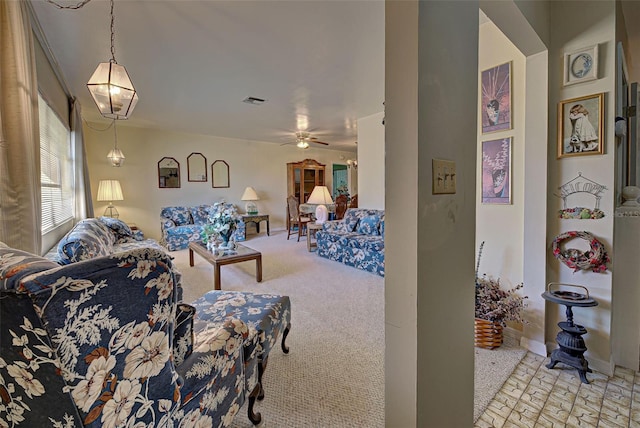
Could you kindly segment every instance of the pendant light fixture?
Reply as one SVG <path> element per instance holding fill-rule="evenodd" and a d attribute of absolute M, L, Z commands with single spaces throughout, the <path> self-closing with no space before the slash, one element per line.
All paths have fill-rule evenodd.
<path fill-rule="evenodd" d="M 105 117 L 113 119 L 128 119 L 138 101 L 138 95 L 124 66 L 118 64 L 115 58 L 115 48 L 114 43 L 115 39 L 114 20 L 114 0 L 110 0 L 110 12 L 111 20 L 110 24 L 111 42 L 111 52 L 112 58 L 107 62 L 100 63 L 88 82 L 87 86 L 101 114 Z"/>
<path fill-rule="evenodd" d="M 113 124 L 114 130 L 115 144 L 113 149 L 108 153 L 107 157 L 111 163 L 112 166 L 117 167 L 121 167 L 124 162 L 125 157 L 123 153 L 117 146 L 117 137 L 116 122 L 114 118 Z"/>

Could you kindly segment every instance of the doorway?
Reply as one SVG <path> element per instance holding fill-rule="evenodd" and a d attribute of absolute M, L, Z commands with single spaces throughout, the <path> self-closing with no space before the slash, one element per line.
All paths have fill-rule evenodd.
<path fill-rule="evenodd" d="M 350 198 L 349 189 L 348 169 L 347 165 L 339 164 L 333 164 L 332 167 L 333 175 L 332 186 L 332 194 L 334 201 L 337 196 L 344 195 Z"/>

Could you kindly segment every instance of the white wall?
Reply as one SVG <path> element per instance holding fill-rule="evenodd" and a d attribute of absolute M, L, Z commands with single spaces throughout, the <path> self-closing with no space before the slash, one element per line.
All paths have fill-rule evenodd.
<path fill-rule="evenodd" d="M 382 121 L 384 117 L 384 112 L 380 112 L 363 118 L 358 119 L 358 206 L 362 208 L 385 209 L 385 130 Z"/>
<path fill-rule="evenodd" d="M 550 118 L 548 143 L 549 157 L 549 166 L 547 198 L 548 206 L 548 244 L 560 233 L 572 230 L 585 230 L 591 232 L 603 243 L 615 263 L 616 258 L 612 248 L 613 236 L 615 173 L 615 147 L 614 126 L 615 96 L 615 1 L 588 2 L 588 8 L 581 2 L 551 2 L 551 22 L 552 34 L 549 54 Z M 606 374 L 612 374 L 613 366 L 611 359 L 611 314 L 612 272 L 596 273 L 588 271 L 575 272 L 556 259 L 547 251 L 547 282 L 561 282 L 586 286 L 599 304 L 596 308 L 574 308 L 575 321 L 587 329 L 588 333 L 584 336 L 588 350 L 586 356 L 591 367 Z M 560 101 L 593 94 L 604 92 L 604 154 L 557 159 L 557 120 L 553 116 Z M 557 213 L 562 207 L 562 200 L 553 194 L 558 187 L 576 177 L 581 172 L 585 176 L 607 187 L 599 206 L 605 213 L 605 218 L 597 220 L 559 220 Z M 595 44 L 599 45 L 598 80 L 562 87 L 563 53 Z M 546 339 L 550 347 L 555 347 L 555 337 L 558 330 L 556 323 L 565 318 L 564 307 L 547 303 Z M 578 239 L 567 242 L 567 248 L 589 249 L 588 242 Z"/>
<path fill-rule="evenodd" d="M 159 212 L 163 206 L 204 204 L 218 201 L 222 198 L 237 205 L 244 212 L 245 202 L 240 200 L 245 187 L 253 186 L 260 198 L 258 205 L 259 211 L 270 215 L 270 229 L 285 228 L 287 186 L 286 163 L 310 158 L 326 165 L 326 184 L 332 188 L 332 163 L 340 163 L 339 156 L 353 157 L 353 153 L 322 149 L 299 149 L 293 145 L 281 146 L 277 144 L 228 139 L 219 137 L 161 131 L 119 125 L 118 130 L 118 146 L 127 158 L 121 168 L 112 167 L 105 157 L 114 144 L 113 130 L 100 132 L 84 127 L 95 212 L 96 216 L 102 215 L 108 203 L 96 201 L 98 182 L 102 179 L 120 179 L 125 201 L 113 202 L 124 221 L 136 223 L 149 238 L 160 239 Z M 174 189 L 158 189 L 157 163 L 164 156 L 175 158 L 181 165 L 181 187 Z M 207 158 L 208 182 L 187 182 L 187 156 L 193 152 L 200 152 Z M 230 167 L 230 188 L 212 188 L 210 164 L 218 159 L 226 160 Z M 92 123 L 93 128 L 104 129 L 105 123 Z"/>
<path fill-rule="evenodd" d="M 512 129 L 482 134 L 482 122 L 483 108 L 478 109 L 478 165 L 476 173 L 476 246 L 485 241 L 479 274 L 485 273 L 501 280 L 502 287 L 511 288 L 523 281 L 523 240 L 524 226 L 523 222 L 524 206 L 524 156 L 526 141 L 524 137 L 525 131 L 525 77 L 526 61 L 524 56 L 491 21 L 480 26 L 479 37 L 479 47 L 478 100 L 481 100 L 481 72 L 507 62 L 511 62 L 512 82 Z M 512 136 L 512 166 L 511 187 L 512 203 L 508 205 L 482 204 L 482 141 L 502 139 Z"/>

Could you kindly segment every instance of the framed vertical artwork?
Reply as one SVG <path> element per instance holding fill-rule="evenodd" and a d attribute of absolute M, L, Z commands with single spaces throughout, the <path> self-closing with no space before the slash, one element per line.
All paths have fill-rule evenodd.
<path fill-rule="evenodd" d="M 512 129 L 511 65 L 511 61 L 498 66 L 485 70 L 481 72 L 481 85 L 482 91 L 481 100 L 482 104 L 481 108 L 482 116 L 482 134 L 487 133 Z"/>
<path fill-rule="evenodd" d="M 597 154 L 604 154 L 603 128 L 604 116 L 603 112 L 604 106 L 604 93 L 600 93 L 561 101 L 558 106 L 558 158 Z"/>
<path fill-rule="evenodd" d="M 573 84 L 598 79 L 598 45 L 593 45 L 564 54 L 564 71 L 563 82 L 564 86 Z"/>
<path fill-rule="evenodd" d="M 511 181 L 512 173 L 511 169 L 512 137 L 487 141 L 482 141 L 482 204 L 511 204 Z"/>

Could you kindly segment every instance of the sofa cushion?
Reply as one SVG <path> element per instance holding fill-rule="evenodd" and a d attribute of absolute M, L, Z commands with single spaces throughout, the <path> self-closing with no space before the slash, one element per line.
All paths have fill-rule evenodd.
<path fill-rule="evenodd" d="M 381 219 L 379 228 L 380 234 L 384 239 L 385 233 L 385 216 L 383 215 Z"/>
<path fill-rule="evenodd" d="M 360 249 L 372 252 L 378 252 L 384 250 L 384 240 L 378 235 L 352 235 L 343 237 L 339 242 L 346 247 Z"/>
<path fill-rule="evenodd" d="M 189 211 L 191 215 L 193 220 L 193 224 L 198 225 L 204 225 L 208 223 L 209 216 L 211 208 L 211 205 L 198 205 L 200 206 L 189 207 Z"/>
<path fill-rule="evenodd" d="M 0 242 L 0 290 L 10 290 L 17 289 L 21 279 L 29 275 L 58 267 L 59 265 L 45 258 L 20 250 L 8 247 L 5 243 Z"/>
<path fill-rule="evenodd" d="M 115 236 L 105 224 L 94 218 L 82 220 L 78 223 L 62 238 L 58 244 L 58 254 L 60 258 L 60 263 L 67 264 L 96 257 L 110 255 L 113 251 L 113 245 L 115 242 Z"/>
<path fill-rule="evenodd" d="M 165 217 L 172 220 L 175 224 L 177 226 L 185 225 L 189 224 L 193 224 L 192 218 L 188 208 L 183 206 L 175 206 L 173 207 L 166 207 L 162 209 L 161 213 L 161 217 Z"/>
<path fill-rule="evenodd" d="M 380 217 L 377 215 L 366 215 L 359 220 L 356 230 L 358 233 L 368 235 L 379 235 L 379 229 Z"/>
<path fill-rule="evenodd" d="M 343 218 L 344 223 L 346 231 L 351 232 L 355 231 L 357 225 L 359 220 L 362 215 L 362 210 L 356 209 L 347 209 Z"/>
<path fill-rule="evenodd" d="M 103 224 L 109 228 L 114 235 L 116 243 L 120 243 L 127 242 L 135 238 L 133 232 L 129 226 L 123 221 L 119 219 L 103 216 L 98 218 Z"/>

